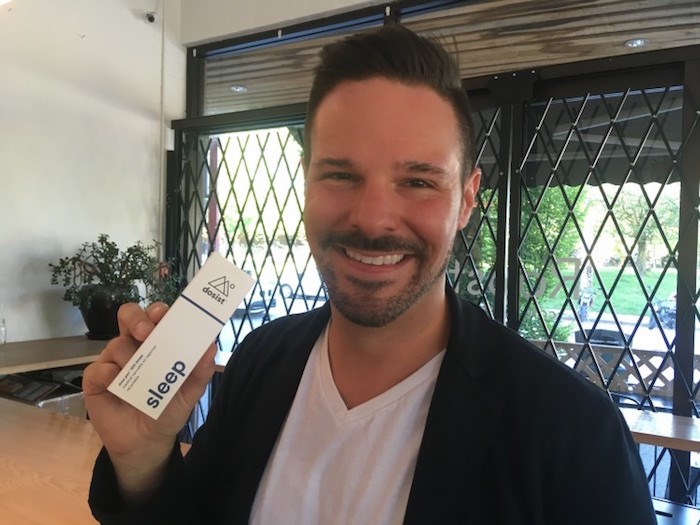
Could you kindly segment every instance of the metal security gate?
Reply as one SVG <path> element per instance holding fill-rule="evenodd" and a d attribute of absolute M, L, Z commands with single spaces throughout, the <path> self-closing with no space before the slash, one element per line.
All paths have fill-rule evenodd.
<path fill-rule="evenodd" d="M 285 127 L 206 135 L 194 132 L 183 135 L 179 186 L 183 189 L 179 202 L 180 230 L 176 237 L 178 258 L 182 261 L 186 275 L 192 275 L 201 266 L 209 253 L 219 252 L 256 279 L 256 284 L 221 332 L 218 341 L 221 350 L 232 351 L 251 330 L 272 319 L 292 313 L 306 311 L 326 302 L 326 294 L 307 245 L 302 220 L 304 188 L 301 154 L 302 126 Z"/>
<path fill-rule="evenodd" d="M 447 267 L 447 276 L 457 293 L 482 307 L 491 317 L 503 321 L 502 300 L 502 293 L 498 293 L 496 287 L 496 273 L 500 267 L 496 264 L 499 257 L 497 253 L 499 234 L 499 197 L 498 184 L 504 175 L 499 162 L 501 150 L 501 110 L 488 108 L 473 114 L 475 140 L 477 147 L 476 162 L 482 171 L 481 187 L 477 197 L 477 205 L 472 212 L 469 222 L 456 238 L 451 264 Z"/>
<path fill-rule="evenodd" d="M 662 307 L 674 310 L 678 275 L 680 173 L 678 167 L 682 129 L 682 86 L 668 86 L 607 93 L 598 93 L 526 103 L 524 150 L 520 172 L 521 202 L 518 255 L 520 281 L 519 330 L 533 340 L 541 339 L 543 348 L 554 353 L 593 382 L 645 408 L 670 407 L 673 394 L 667 383 L 672 382 L 675 323 L 662 317 Z"/>
<path fill-rule="evenodd" d="M 695 351 L 698 334 L 698 181 L 700 177 L 699 78 L 697 61 L 651 69 L 542 80 L 548 73 L 531 71 L 497 77 L 475 81 L 480 163 L 485 175 L 479 207 L 458 243 L 453 270 L 457 290 L 602 388 L 620 405 L 698 416 L 696 401 L 700 382 L 700 355 Z M 686 453 L 644 446 L 641 450 L 653 494 L 696 504 L 700 459 Z"/>

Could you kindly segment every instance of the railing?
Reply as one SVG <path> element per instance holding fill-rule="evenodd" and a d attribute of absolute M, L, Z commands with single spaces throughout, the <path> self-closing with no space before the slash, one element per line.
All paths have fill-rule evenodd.
<path fill-rule="evenodd" d="M 620 395 L 640 403 L 645 397 L 654 401 L 657 408 L 670 408 L 673 395 L 674 363 L 671 352 L 667 351 L 626 348 L 621 346 L 612 346 L 595 344 L 556 342 L 555 347 L 560 361 L 577 371 L 599 386 Z M 694 377 L 700 377 L 700 355 L 695 355 L 694 360 Z M 541 348 L 545 348 L 545 341 L 532 341 Z"/>

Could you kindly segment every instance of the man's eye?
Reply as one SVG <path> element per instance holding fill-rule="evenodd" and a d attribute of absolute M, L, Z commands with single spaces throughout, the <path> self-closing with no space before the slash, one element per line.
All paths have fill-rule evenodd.
<path fill-rule="evenodd" d="M 415 188 L 429 188 L 433 187 L 433 184 L 423 179 L 411 179 L 407 181 L 407 185 L 410 187 Z"/>
<path fill-rule="evenodd" d="M 352 175 L 348 173 L 344 172 L 329 172 L 324 175 L 324 178 L 330 180 L 343 181 L 350 180 L 352 179 Z"/>

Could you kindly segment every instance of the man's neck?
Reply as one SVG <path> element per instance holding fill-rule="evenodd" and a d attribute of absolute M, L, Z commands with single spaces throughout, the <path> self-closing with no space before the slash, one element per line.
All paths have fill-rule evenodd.
<path fill-rule="evenodd" d="M 443 288 L 439 293 L 428 294 L 397 319 L 387 325 L 377 328 L 359 326 L 346 319 L 332 306 L 331 324 L 329 329 L 328 348 L 332 372 L 335 383 L 348 408 L 361 404 L 388 390 L 418 370 L 445 348 L 449 336 L 451 316 Z"/>

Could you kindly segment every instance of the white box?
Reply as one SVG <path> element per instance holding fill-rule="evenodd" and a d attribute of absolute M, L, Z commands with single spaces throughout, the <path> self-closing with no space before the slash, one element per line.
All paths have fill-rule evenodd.
<path fill-rule="evenodd" d="M 217 253 L 213 253 L 174 303 L 169 310 L 110 385 L 108 390 L 146 414 L 157 419 L 197 363 L 253 285 L 255 280 Z"/>

